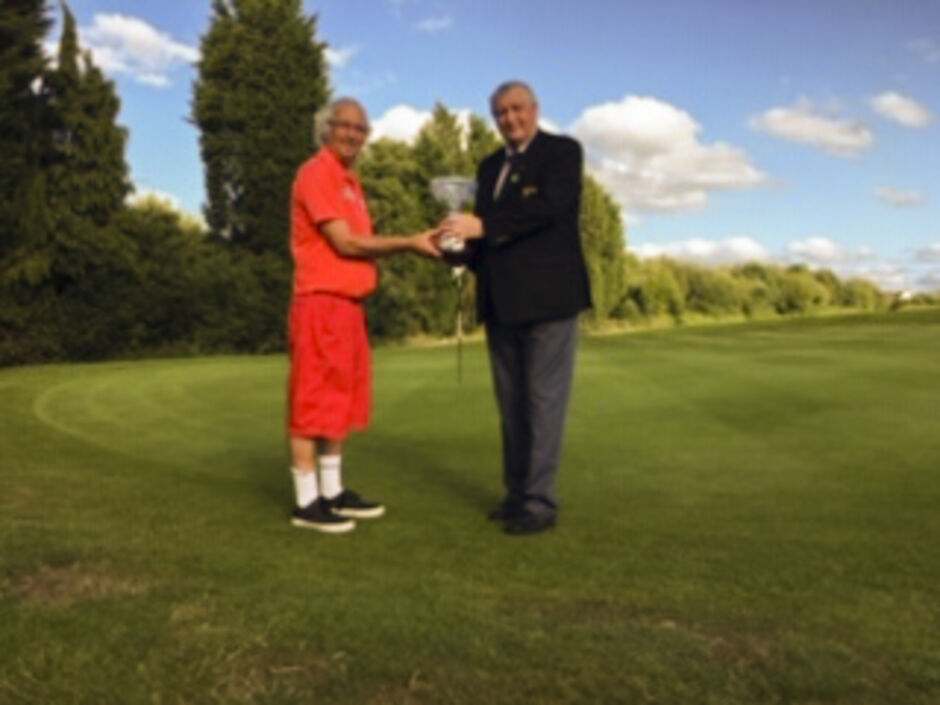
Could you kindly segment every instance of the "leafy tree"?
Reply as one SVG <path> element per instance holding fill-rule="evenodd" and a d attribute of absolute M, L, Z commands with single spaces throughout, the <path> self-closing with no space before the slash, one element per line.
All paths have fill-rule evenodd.
<path fill-rule="evenodd" d="M 315 40 L 316 18 L 303 16 L 301 0 L 213 0 L 211 26 L 202 41 L 199 76 L 194 86 L 192 118 L 199 130 L 201 154 L 205 167 L 208 204 L 205 216 L 212 232 L 256 253 L 271 252 L 288 259 L 289 193 L 296 169 L 315 149 L 311 116 L 328 101 L 328 86 L 323 52 L 325 45 Z"/>
<path fill-rule="evenodd" d="M 589 272 L 594 306 L 593 317 L 595 321 L 607 320 L 623 297 L 625 286 L 625 244 L 624 231 L 620 210 L 607 191 L 591 176 L 585 175 L 583 186 L 581 215 L 580 222 L 583 248 Z"/>
<path fill-rule="evenodd" d="M 431 225 L 427 216 L 426 186 L 423 175 L 411 148 L 404 143 L 385 139 L 371 145 L 361 158 L 358 168 L 367 197 L 376 233 L 397 234 L 418 231 Z M 420 262 L 412 257 L 394 257 L 379 261 L 380 277 L 379 289 L 366 301 L 370 332 L 373 336 L 395 339 L 426 332 L 427 320 L 419 312 L 417 280 L 429 271 L 428 264 Z"/>
<path fill-rule="evenodd" d="M 501 141 L 494 131 L 490 129 L 484 119 L 477 115 L 472 114 L 468 122 L 467 149 L 470 161 L 474 169 L 483 159 L 501 146 Z"/>
<path fill-rule="evenodd" d="M 125 209 L 117 219 L 117 225 L 124 236 L 135 244 L 138 255 L 138 282 L 130 297 L 137 312 L 132 343 L 135 350 L 201 353 L 227 351 L 264 352 L 283 348 L 283 303 L 264 287 L 266 281 L 288 275 L 289 264 L 272 253 L 257 255 L 206 236 L 200 224 L 158 199 L 141 200 Z"/>
<path fill-rule="evenodd" d="M 837 301 L 840 305 L 853 308 L 859 308 L 865 310 L 873 310 L 881 307 L 884 303 L 884 295 L 874 284 L 866 280 L 858 278 L 851 278 L 840 287 L 841 298 Z"/>
<path fill-rule="evenodd" d="M 821 269 L 813 272 L 813 278 L 827 289 L 829 295 L 828 297 L 831 302 L 838 303 L 843 297 L 843 284 L 832 270 L 828 269 Z"/>
<path fill-rule="evenodd" d="M 781 291 L 783 276 L 779 268 L 755 262 L 745 264 L 732 267 L 730 273 L 740 284 L 744 292 L 744 301 L 741 308 L 747 316 L 752 317 L 764 315 L 774 315 L 778 313 L 777 307 L 781 297 Z"/>
<path fill-rule="evenodd" d="M 224 309 L 221 301 L 206 302 L 204 268 L 222 265 L 217 271 L 225 272 L 229 265 L 213 257 L 202 233 L 191 225 L 185 227 L 179 213 L 159 199 L 150 197 L 127 207 L 116 219 L 116 226 L 125 238 L 134 243 L 138 265 L 139 279 L 132 296 L 137 316 L 132 336 L 132 348 L 150 350 L 173 349 L 177 344 L 194 339 L 194 331 L 200 322 L 199 308 L 208 304 L 210 308 Z"/>
<path fill-rule="evenodd" d="M 623 282 L 622 288 L 611 312 L 610 317 L 615 320 L 628 320 L 632 322 L 637 322 L 644 317 L 640 308 L 637 293 L 642 282 L 642 277 L 641 273 L 643 265 L 635 254 L 625 250 L 622 257 L 623 265 L 621 278 Z"/>
<path fill-rule="evenodd" d="M 432 177 L 447 175 L 472 176 L 477 168 L 471 156 L 471 147 L 481 151 L 487 139 L 481 130 L 482 120 L 467 135 L 455 116 L 439 103 L 412 146 L 386 139 L 371 145 L 362 158 L 359 167 L 377 233 L 412 232 L 430 227 L 446 214 L 447 207 L 432 197 L 429 186 Z M 408 257 L 395 257 L 380 262 L 380 289 L 368 300 L 370 329 L 374 335 L 397 337 L 420 334 L 447 335 L 454 333 L 458 301 L 469 327 L 473 325 L 473 292 L 469 277 L 464 277 L 465 286 L 461 296 L 451 270 L 437 263 Z"/>
<path fill-rule="evenodd" d="M 685 302 L 688 310 L 713 315 L 726 313 L 741 312 L 744 301 L 743 288 L 727 270 L 685 264 Z"/>
<path fill-rule="evenodd" d="M 677 323 L 681 323 L 685 308 L 685 296 L 682 288 L 674 273 L 674 269 L 665 257 L 645 261 L 638 274 L 637 281 L 631 288 L 630 295 L 645 317 L 650 318 L 667 315 L 671 316 Z"/>
<path fill-rule="evenodd" d="M 434 106 L 431 119 L 423 126 L 418 135 L 413 148 L 413 154 L 423 174 L 427 176 L 456 175 L 472 176 L 475 170 L 475 165 L 467 148 L 466 135 L 455 114 L 449 112 L 445 106 L 439 103 Z"/>
<path fill-rule="evenodd" d="M 795 265 L 788 268 L 783 274 L 780 285 L 780 296 L 776 303 L 777 312 L 782 314 L 799 313 L 805 313 L 811 309 L 820 307 L 829 303 L 829 290 L 815 278 L 805 265 Z"/>

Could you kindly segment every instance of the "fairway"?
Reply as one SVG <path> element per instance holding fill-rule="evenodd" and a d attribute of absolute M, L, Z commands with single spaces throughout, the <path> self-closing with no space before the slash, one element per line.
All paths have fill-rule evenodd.
<path fill-rule="evenodd" d="M 459 385 L 454 347 L 384 347 L 375 352 L 376 397 L 372 428 L 349 439 L 345 458 L 346 485 L 388 504 L 388 516 L 336 537 L 290 527 L 292 493 L 283 434 L 284 356 L 196 358 L 4 369 L 0 379 L 0 703 L 399 703 L 924 704 L 940 703 L 940 310 L 924 310 L 582 338 L 561 477 L 562 512 L 556 530 L 535 536 L 507 538 L 484 514 L 500 499 L 498 427 L 484 346 L 466 344 Z"/>

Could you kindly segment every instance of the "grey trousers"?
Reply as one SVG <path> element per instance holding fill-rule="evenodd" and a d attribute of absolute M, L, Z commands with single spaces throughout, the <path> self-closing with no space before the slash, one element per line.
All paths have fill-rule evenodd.
<path fill-rule="evenodd" d="M 517 502 L 538 515 L 554 516 L 558 508 L 556 483 L 563 440 L 566 414 L 572 379 L 577 341 L 577 316 L 533 324 L 511 325 L 487 322 L 486 329 L 495 393 L 500 413 L 503 454 L 503 477 L 508 501 Z"/>

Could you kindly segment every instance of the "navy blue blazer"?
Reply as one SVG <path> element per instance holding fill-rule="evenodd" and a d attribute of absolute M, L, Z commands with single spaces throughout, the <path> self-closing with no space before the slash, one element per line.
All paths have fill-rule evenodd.
<path fill-rule="evenodd" d="M 483 221 L 484 237 L 473 243 L 469 263 L 477 277 L 477 306 L 479 319 L 508 324 L 523 324 L 572 316 L 591 306 L 589 279 L 581 242 L 579 221 L 584 153 L 579 143 L 573 139 L 539 131 L 522 154 L 516 156 L 498 197 L 494 198 L 493 192 L 506 158 L 506 150 L 501 148 L 484 159 L 478 168 L 475 214 Z"/>

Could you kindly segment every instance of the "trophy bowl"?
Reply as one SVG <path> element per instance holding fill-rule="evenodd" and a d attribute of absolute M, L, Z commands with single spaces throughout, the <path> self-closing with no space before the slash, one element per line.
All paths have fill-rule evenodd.
<path fill-rule="evenodd" d="M 452 214 L 459 213 L 461 209 L 470 203 L 475 196 L 476 184 L 474 180 L 468 177 L 456 176 L 444 176 L 433 178 L 430 183 L 431 192 L 434 197 L 448 205 Z M 442 250 L 453 253 L 458 253 L 464 250 L 465 244 L 463 239 L 455 234 L 444 232 L 439 241 L 439 245 Z"/>

